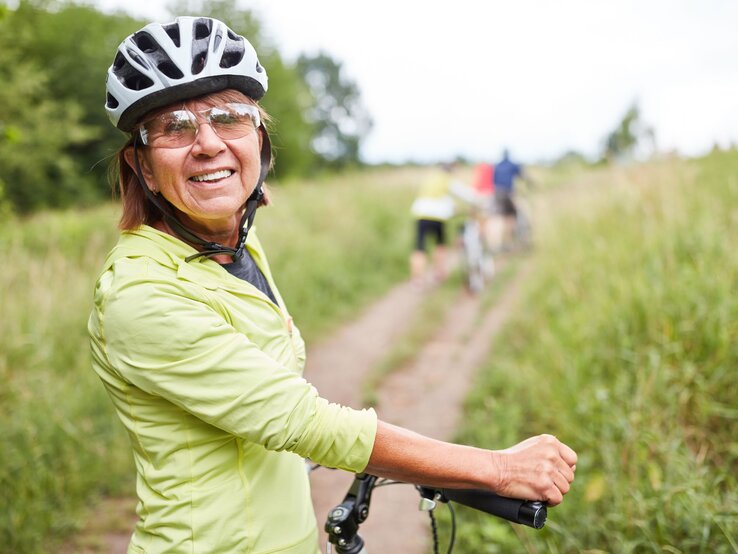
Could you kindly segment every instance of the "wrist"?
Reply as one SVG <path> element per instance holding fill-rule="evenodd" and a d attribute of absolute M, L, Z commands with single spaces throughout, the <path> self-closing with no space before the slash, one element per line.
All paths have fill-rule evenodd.
<path fill-rule="evenodd" d="M 507 458 L 501 451 L 490 451 L 489 454 L 490 462 L 489 466 L 490 466 L 489 486 L 493 491 L 498 492 L 506 489 L 508 484 Z"/>

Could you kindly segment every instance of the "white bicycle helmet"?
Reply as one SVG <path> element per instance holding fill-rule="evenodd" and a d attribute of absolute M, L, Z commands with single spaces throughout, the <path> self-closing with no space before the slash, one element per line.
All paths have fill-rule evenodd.
<path fill-rule="evenodd" d="M 106 110 L 111 121 L 117 128 L 129 132 L 143 115 L 152 110 L 179 101 L 230 88 L 237 90 L 258 101 L 267 91 L 267 73 L 259 61 L 255 49 L 244 37 L 235 33 L 224 23 L 214 18 L 202 17 L 178 17 L 174 22 L 167 24 L 151 23 L 126 38 L 119 46 L 113 63 L 108 70 L 106 82 Z"/>

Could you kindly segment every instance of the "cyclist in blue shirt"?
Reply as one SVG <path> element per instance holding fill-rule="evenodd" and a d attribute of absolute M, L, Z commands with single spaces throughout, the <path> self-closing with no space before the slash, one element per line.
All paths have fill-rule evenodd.
<path fill-rule="evenodd" d="M 505 149 L 501 160 L 494 167 L 493 179 L 494 185 L 494 211 L 499 214 L 504 218 L 504 222 L 502 242 L 503 246 L 510 244 L 513 236 L 513 232 L 517 216 L 517 209 L 514 200 L 514 190 L 516 178 L 525 178 L 522 166 L 514 162 L 510 159 L 508 150 Z"/>

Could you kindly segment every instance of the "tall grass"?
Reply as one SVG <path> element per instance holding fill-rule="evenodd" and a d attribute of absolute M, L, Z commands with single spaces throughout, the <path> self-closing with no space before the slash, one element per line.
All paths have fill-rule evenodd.
<path fill-rule="evenodd" d="M 84 510 L 101 495 L 132 493 L 132 463 L 125 437 L 100 383 L 90 368 L 86 330 L 94 280 L 105 256 L 116 240 L 117 207 L 107 206 L 95 210 L 47 213 L 25 220 L 7 220 L 0 224 L 0 254 L 5 264 L 0 276 L 2 315 L 0 329 L 0 552 L 29 553 L 52 551 L 50 543 L 81 527 Z M 419 175 L 412 172 L 373 172 L 362 175 L 348 175 L 330 182 L 296 184 L 288 188 L 274 187 L 275 206 L 259 212 L 257 219 L 258 232 L 269 254 L 276 279 L 299 326 L 310 340 L 317 338 L 405 276 L 411 229 L 407 210 Z"/>
<path fill-rule="evenodd" d="M 467 405 L 467 423 L 460 439 L 497 448 L 541 432 L 553 433 L 576 449 L 580 455 L 574 487 L 561 506 L 549 511 L 549 525 L 541 532 L 512 528 L 469 513 L 462 519 L 475 522 L 461 529 L 462 552 L 729 552 L 738 552 L 738 297 L 738 153 L 729 151 L 691 162 L 672 161 L 640 167 L 598 171 L 564 192 L 540 234 L 534 274 L 525 306 L 502 336 Z"/>
<path fill-rule="evenodd" d="M 274 205 L 258 215 L 256 223 L 260 237 L 267 250 L 279 289 L 306 339 L 311 340 L 352 315 L 360 307 L 387 290 L 389 285 L 407 277 L 407 261 L 411 246 L 413 229 L 409 214 L 409 208 L 418 183 L 427 170 L 410 168 L 399 170 L 381 170 L 349 174 L 329 181 L 296 183 L 292 186 L 273 190 Z"/>

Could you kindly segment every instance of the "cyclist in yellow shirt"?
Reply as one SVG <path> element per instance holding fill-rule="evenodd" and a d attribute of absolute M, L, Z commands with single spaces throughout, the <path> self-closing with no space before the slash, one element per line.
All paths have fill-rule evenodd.
<path fill-rule="evenodd" d="M 454 163 L 443 163 L 423 182 L 411 207 L 411 212 L 415 219 L 415 245 L 410 257 L 410 267 L 411 279 L 418 284 L 426 284 L 429 250 L 432 263 L 433 277 L 436 282 L 442 282 L 448 275 L 447 259 L 448 225 L 449 219 L 456 214 L 458 201 L 473 204 L 477 202 L 474 191 L 458 179 L 455 174 L 456 168 Z M 433 245 L 430 244 L 429 238 L 433 240 Z"/>

